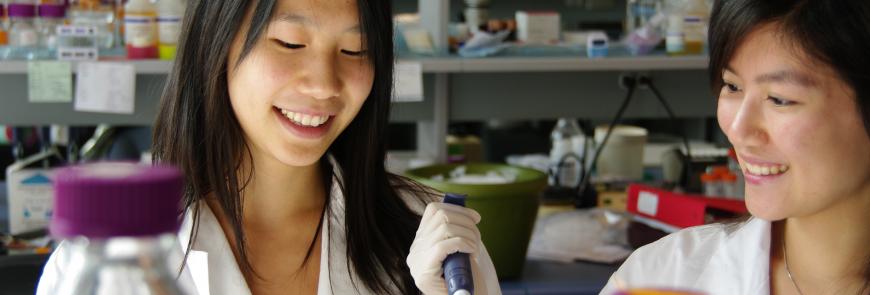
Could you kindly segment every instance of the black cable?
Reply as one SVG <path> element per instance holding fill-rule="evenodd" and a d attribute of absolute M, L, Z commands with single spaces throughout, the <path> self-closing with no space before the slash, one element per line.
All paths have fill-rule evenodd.
<path fill-rule="evenodd" d="M 641 78 L 639 83 L 647 85 L 654 94 L 657 99 L 663 106 L 677 129 L 679 129 L 679 123 L 675 114 L 668 103 L 661 94 L 655 85 L 653 84 L 651 79 L 645 78 Z M 680 132 L 682 136 L 683 143 L 686 149 L 686 163 L 685 170 L 686 174 L 682 175 L 684 185 L 689 186 L 689 180 L 692 175 L 691 167 L 692 159 L 690 147 L 689 143 L 688 138 L 685 132 Z"/>
<path fill-rule="evenodd" d="M 604 138 L 601 143 L 596 149 L 592 162 L 588 170 L 590 172 L 595 170 L 597 163 L 599 157 L 610 137 L 612 132 L 616 125 L 621 119 L 630 102 L 633 97 L 633 94 L 636 88 L 636 81 L 633 76 L 630 81 L 626 81 L 626 86 L 628 90 L 626 96 L 616 114 L 610 124 Z M 591 178 L 591 173 L 587 173 L 583 179 L 583 180 L 578 188 L 578 195 L 582 196 L 587 189 Z"/>

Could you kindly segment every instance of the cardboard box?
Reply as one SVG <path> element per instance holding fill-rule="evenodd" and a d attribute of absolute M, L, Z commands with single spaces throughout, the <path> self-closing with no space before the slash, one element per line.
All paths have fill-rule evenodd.
<path fill-rule="evenodd" d="M 47 228 L 52 215 L 53 201 L 53 189 L 52 185 L 53 173 L 52 169 L 23 169 L 19 170 L 11 170 L 7 171 L 7 179 L 9 218 L 10 233 L 15 234 Z"/>
<path fill-rule="evenodd" d="M 551 44 L 558 43 L 560 39 L 561 30 L 560 13 L 553 11 L 517 11 L 515 16 L 517 24 L 517 37 L 519 41 L 531 44 Z"/>

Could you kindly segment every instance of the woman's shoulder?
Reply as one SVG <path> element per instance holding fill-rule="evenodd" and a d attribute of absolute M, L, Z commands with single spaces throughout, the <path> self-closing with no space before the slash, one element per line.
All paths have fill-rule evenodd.
<path fill-rule="evenodd" d="M 711 264 L 711 260 L 723 249 L 728 249 L 736 236 L 755 235 L 764 227 L 763 221 L 752 219 L 743 222 L 717 223 L 683 229 L 635 250 L 612 277 L 608 287 L 612 285 L 629 284 L 633 285 L 662 284 L 675 287 L 686 287 L 682 284 L 696 281 Z"/>
<path fill-rule="evenodd" d="M 406 177 L 396 175 L 392 175 L 390 183 L 396 193 L 413 212 L 421 216 L 429 203 L 442 201 L 444 194 L 436 189 L 429 187 Z"/>
<path fill-rule="evenodd" d="M 705 225 L 692 227 L 681 230 L 668 235 L 654 242 L 640 248 L 633 253 L 635 255 L 653 255 L 664 256 L 672 258 L 676 255 L 685 259 L 689 259 L 695 257 L 701 258 L 706 257 L 733 233 L 737 231 L 742 227 L 743 223 L 716 223 Z"/>

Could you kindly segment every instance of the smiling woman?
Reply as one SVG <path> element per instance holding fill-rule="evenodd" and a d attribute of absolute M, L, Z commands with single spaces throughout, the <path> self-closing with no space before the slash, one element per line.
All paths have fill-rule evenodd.
<path fill-rule="evenodd" d="M 483 294 L 499 294 L 495 271 L 475 224 L 481 220 L 474 210 L 437 203 L 440 194 L 405 178 L 387 173 L 384 166 L 393 77 L 392 17 L 389 0 L 283 0 L 231 1 L 189 0 L 176 60 L 163 94 L 154 133 L 154 161 L 181 167 L 187 180 L 184 221 L 179 236 L 186 259 L 172 263 L 180 268 L 180 284 L 198 290 L 200 294 L 399 294 L 440 294 L 445 284 L 438 267 L 448 254 L 459 251 L 471 254 L 476 289 Z M 51 293 L 56 277 L 64 273 L 63 244 L 47 264 L 38 288 L 42 294 Z M 409 256 L 425 258 L 408 260 Z"/>
<path fill-rule="evenodd" d="M 734 147 L 746 181 L 746 204 L 753 218 L 743 223 L 716 224 L 682 230 L 636 251 L 614 275 L 604 293 L 608 294 L 618 286 L 663 286 L 702 291 L 711 294 L 870 294 L 870 185 L 870 61 L 864 57 L 870 50 L 870 2 L 862 0 L 830 1 L 812 0 L 757 1 L 753 0 L 721 0 L 716 2 L 710 29 L 710 80 L 718 99 L 718 124 Z"/>

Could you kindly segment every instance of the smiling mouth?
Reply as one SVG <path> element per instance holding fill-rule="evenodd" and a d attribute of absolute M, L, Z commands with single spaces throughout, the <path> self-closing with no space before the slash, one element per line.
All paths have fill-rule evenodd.
<path fill-rule="evenodd" d="M 749 175 L 760 176 L 775 176 L 780 175 L 787 172 L 791 168 L 787 165 L 775 165 L 777 164 L 769 165 L 765 164 L 761 165 L 757 165 L 743 162 L 744 169 L 744 173 Z"/>
<path fill-rule="evenodd" d="M 332 118 L 328 115 L 312 115 L 299 113 L 286 110 L 282 109 L 276 107 L 289 121 L 297 125 L 305 127 L 318 127 L 324 124 Z"/>

